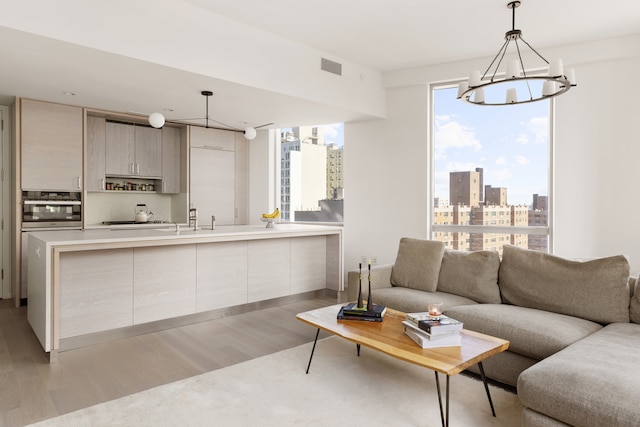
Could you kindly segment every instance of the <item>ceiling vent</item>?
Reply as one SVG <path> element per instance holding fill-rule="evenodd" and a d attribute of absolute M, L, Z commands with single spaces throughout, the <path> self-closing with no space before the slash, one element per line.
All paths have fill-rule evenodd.
<path fill-rule="evenodd" d="M 321 58 L 321 69 L 328 72 L 338 75 L 342 76 L 342 64 L 329 60 L 325 58 Z"/>

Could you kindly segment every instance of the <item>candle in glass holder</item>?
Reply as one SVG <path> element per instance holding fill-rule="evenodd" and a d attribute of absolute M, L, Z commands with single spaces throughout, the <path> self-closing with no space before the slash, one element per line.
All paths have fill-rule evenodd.
<path fill-rule="evenodd" d="M 428 312 L 431 319 L 438 320 L 442 315 L 442 311 L 443 303 L 441 302 L 429 302 L 427 306 Z"/>

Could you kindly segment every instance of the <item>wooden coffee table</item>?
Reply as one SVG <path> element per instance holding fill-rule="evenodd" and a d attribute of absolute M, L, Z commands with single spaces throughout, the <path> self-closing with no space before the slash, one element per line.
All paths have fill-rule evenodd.
<path fill-rule="evenodd" d="M 495 412 L 481 361 L 508 349 L 509 341 L 468 330 L 461 331 L 462 337 L 461 346 L 423 349 L 404 334 L 402 322 L 407 317 L 405 313 L 388 308 L 382 322 L 372 322 L 353 320 L 337 320 L 337 314 L 343 303 L 301 313 L 296 318 L 318 329 L 317 330 L 306 373 L 308 374 L 320 329 L 353 342 L 357 344 L 357 354 L 359 355 L 361 345 L 384 353 L 399 359 L 433 370 L 435 374 L 442 424 L 448 427 L 449 415 L 449 378 L 478 363 L 482 379 L 492 412 L 495 417 Z M 443 407 L 438 373 L 446 375 L 445 403 L 446 412 Z"/>

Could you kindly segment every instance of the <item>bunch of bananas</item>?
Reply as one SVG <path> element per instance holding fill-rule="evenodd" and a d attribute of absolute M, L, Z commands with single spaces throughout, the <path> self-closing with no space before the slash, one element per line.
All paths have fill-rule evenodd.
<path fill-rule="evenodd" d="M 276 208 L 272 213 L 266 214 L 268 213 L 263 213 L 262 216 L 264 218 L 279 218 L 280 214 L 279 208 Z"/>

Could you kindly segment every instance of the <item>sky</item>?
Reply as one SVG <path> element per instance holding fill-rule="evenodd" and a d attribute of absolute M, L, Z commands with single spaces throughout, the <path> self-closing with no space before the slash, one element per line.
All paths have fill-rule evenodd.
<path fill-rule="evenodd" d="M 434 90 L 434 196 L 449 200 L 449 171 L 473 171 L 478 167 L 484 168 L 484 185 L 507 188 L 507 202 L 512 205 L 531 205 L 534 194 L 548 195 L 548 169 L 549 100 L 508 106 L 481 106 L 469 104 L 456 98 L 457 88 L 446 88 Z M 520 88 L 517 96 L 522 96 Z"/>

